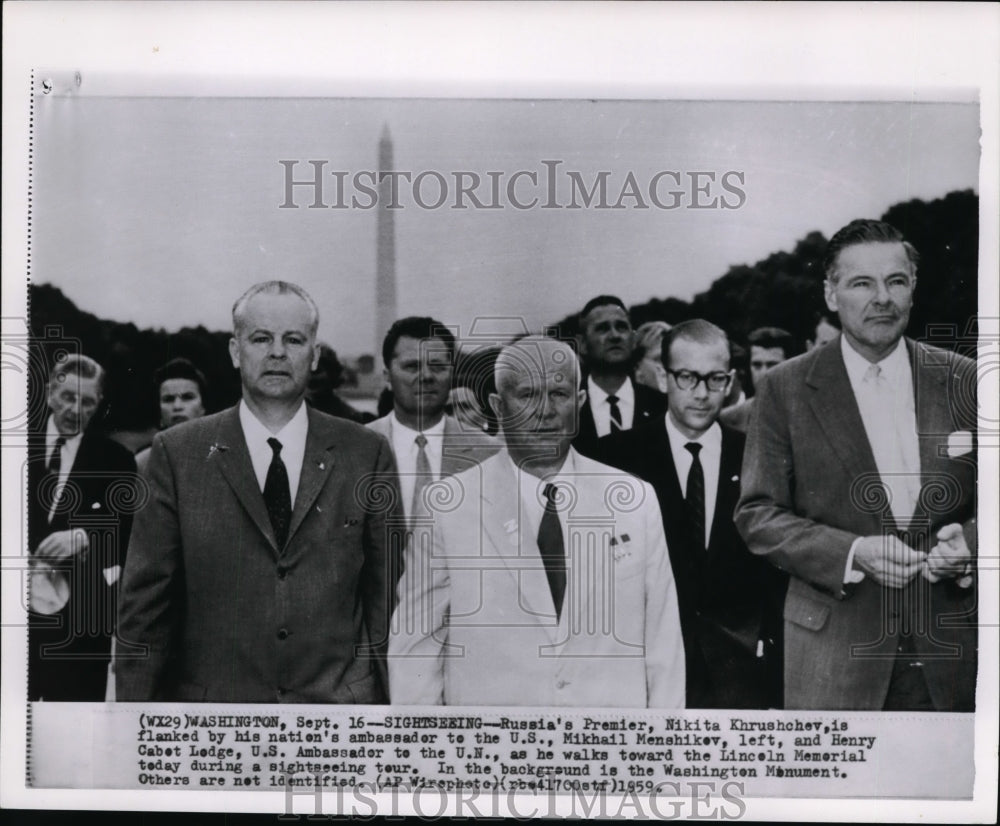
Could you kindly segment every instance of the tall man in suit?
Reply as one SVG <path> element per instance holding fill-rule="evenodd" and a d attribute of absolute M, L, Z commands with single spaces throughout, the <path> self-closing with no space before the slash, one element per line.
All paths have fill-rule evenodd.
<path fill-rule="evenodd" d="M 156 435 L 149 463 L 150 502 L 137 516 L 123 587 L 117 671 L 118 700 L 130 701 L 377 703 L 387 700 L 384 656 L 398 570 L 390 528 L 399 518 L 394 464 L 386 440 L 359 425 L 318 412 L 304 404 L 305 390 L 318 356 L 316 305 L 302 288 L 281 280 L 254 285 L 234 304 L 230 355 L 242 378 L 242 401 L 234 408 L 171 428 Z"/>
<path fill-rule="evenodd" d="M 400 477 L 400 485 L 407 524 L 412 526 L 418 511 L 423 512 L 422 494 L 428 484 L 466 469 L 500 450 L 500 443 L 477 428 L 464 426 L 443 412 L 449 400 L 455 356 L 455 337 L 443 324 L 429 317 L 406 317 L 395 322 L 385 336 L 382 351 L 386 379 L 392 391 L 394 411 L 367 425 L 390 440 Z"/>
<path fill-rule="evenodd" d="M 616 296 L 602 295 L 588 301 L 579 317 L 578 347 L 586 374 L 585 387 L 587 396 L 579 418 L 578 433 L 572 445 L 584 456 L 593 456 L 599 439 L 614 431 L 627 430 L 642 423 L 656 420 L 666 412 L 666 397 L 655 389 L 636 383 L 632 377 L 635 336 L 625 305 Z"/>
<path fill-rule="evenodd" d="M 47 399 L 49 411 L 43 438 L 31 446 L 28 469 L 28 541 L 31 571 L 29 597 L 29 696 L 30 700 L 104 701 L 115 616 L 117 585 L 129 538 L 136 488 L 135 463 L 126 448 L 88 429 L 103 396 L 104 371 L 98 363 L 84 355 L 72 355 L 54 366 L 49 377 Z"/>
<path fill-rule="evenodd" d="M 831 238 L 825 260 L 825 300 L 840 317 L 842 336 L 772 369 L 760 384 L 744 462 L 744 485 L 735 520 L 751 550 L 791 573 L 785 608 L 785 703 L 788 708 L 970 711 L 974 704 L 976 665 L 975 593 L 973 567 L 975 466 L 954 449 L 961 431 L 975 428 L 975 362 L 903 337 L 916 283 L 917 252 L 894 227 L 879 221 L 858 220 L 840 230 Z"/>
<path fill-rule="evenodd" d="M 674 326 L 664 337 L 661 356 L 668 380 L 668 413 L 653 423 L 601 439 L 598 458 L 633 473 L 652 484 L 659 501 L 677 588 L 687 661 L 687 707 L 692 708 L 765 708 L 778 705 L 777 679 L 771 672 L 774 663 L 777 609 L 783 585 L 769 564 L 749 553 L 731 518 L 739 497 L 744 435 L 717 422 L 731 379 L 729 339 L 719 327 L 698 318 Z"/>
<path fill-rule="evenodd" d="M 495 366 L 497 392 L 489 398 L 502 428 L 505 448 L 479 466 L 438 483 L 431 545 L 409 544 L 390 646 L 390 682 L 394 703 L 476 705 L 597 706 L 677 708 L 684 705 L 684 658 L 674 584 L 660 516 L 652 488 L 634 477 L 580 456 L 570 447 L 583 394 L 574 352 L 564 343 L 541 337 L 528 337 L 502 349 Z"/>

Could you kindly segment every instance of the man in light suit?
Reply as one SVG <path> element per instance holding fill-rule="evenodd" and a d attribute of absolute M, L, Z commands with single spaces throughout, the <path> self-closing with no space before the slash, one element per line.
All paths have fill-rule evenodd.
<path fill-rule="evenodd" d="M 489 399 L 502 427 L 505 449 L 478 466 L 438 483 L 439 490 L 427 498 L 434 503 L 432 542 L 409 545 L 390 644 L 390 680 L 394 703 L 417 704 L 641 707 L 679 708 L 684 706 L 684 656 L 674 583 L 655 494 L 647 483 L 578 455 L 570 446 L 583 397 L 574 352 L 566 344 L 543 337 L 528 337 L 504 348 L 496 363 L 496 392 Z"/>
<path fill-rule="evenodd" d="M 466 427 L 444 412 L 451 388 L 455 353 L 455 337 L 443 324 L 428 317 L 408 317 L 395 321 L 385 337 L 382 350 L 386 379 L 392 391 L 394 411 L 370 423 L 368 427 L 385 436 L 392 447 L 400 479 L 403 506 L 408 525 L 414 525 L 416 512 L 424 509 L 420 498 L 427 484 L 464 470 L 496 453 L 501 447 L 499 441 L 472 427 Z"/>
<path fill-rule="evenodd" d="M 100 702 L 105 699 L 119 577 L 130 533 L 138 483 L 133 458 L 124 447 L 88 428 L 103 399 L 104 371 L 96 361 L 84 355 L 73 355 L 51 368 L 47 397 L 48 412 L 44 435 L 29 444 L 28 485 L 28 537 L 31 571 L 29 595 L 29 700 Z"/>
<path fill-rule="evenodd" d="M 171 428 L 155 436 L 148 468 L 150 503 L 137 515 L 121 597 L 117 676 L 119 701 L 378 703 L 387 700 L 384 656 L 399 564 L 394 555 L 392 524 L 400 522 L 394 463 L 385 440 L 361 426 L 317 412 L 303 403 L 311 369 L 316 368 L 318 312 L 311 298 L 297 285 L 275 280 L 254 285 L 234 304 L 230 355 L 241 376 L 243 399 L 236 407 Z"/>
<path fill-rule="evenodd" d="M 654 421 L 666 413 L 666 395 L 633 380 L 635 336 L 625 305 L 616 296 L 602 295 L 589 300 L 580 314 L 577 341 L 586 374 L 585 384 L 586 400 L 579 417 L 578 432 L 573 443 L 574 448 L 583 455 L 593 457 L 597 447 L 597 440 L 611 433 Z"/>
<path fill-rule="evenodd" d="M 728 337 L 719 327 L 699 318 L 676 324 L 664 337 L 661 356 L 668 382 L 668 412 L 655 423 L 610 435 L 599 442 L 599 459 L 638 476 L 653 485 L 660 504 L 678 595 L 687 662 L 687 707 L 692 708 L 769 708 L 780 704 L 780 684 L 777 673 L 779 600 L 783 598 L 785 582 L 777 570 L 747 549 L 732 520 L 740 492 L 740 476 L 745 440 L 742 434 L 721 424 L 718 417 L 733 375 Z"/>
<path fill-rule="evenodd" d="M 825 261 L 827 306 L 839 315 L 843 331 L 840 338 L 772 369 L 760 383 L 743 468 L 744 485 L 735 520 L 749 547 L 792 575 L 785 604 L 785 704 L 787 708 L 971 711 L 974 705 L 976 665 L 974 464 L 959 445 L 976 424 L 974 361 L 903 337 L 916 281 L 917 253 L 892 225 L 863 219 L 845 226 L 831 239 Z"/>

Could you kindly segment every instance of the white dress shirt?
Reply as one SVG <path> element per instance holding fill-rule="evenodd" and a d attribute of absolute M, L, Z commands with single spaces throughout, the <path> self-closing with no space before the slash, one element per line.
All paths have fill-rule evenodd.
<path fill-rule="evenodd" d="M 722 429 L 716 421 L 696 440 L 686 437 L 673 422 L 669 412 L 665 416 L 666 429 L 676 472 L 682 493 L 687 496 L 686 487 L 691 466 L 693 462 L 693 455 L 684 446 L 690 442 L 695 442 L 701 445 L 699 459 L 702 466 L 705 486 L 705 548 L 709 544 L 717 496 L 721 459 Z"/>
<path fill-rule="evenodd" d="M 434 426 L 422 431 L 415 430 L 402 423 L 393 412 L 389 420 L 392 448 L 396 461 L 405 516 L 408 524 L 412 516 L 413 495 L 416 482 L 417 462 L 419 447 L 416 442 L 416 437 L 422 433 L 427 440 L 425 448 L 434 481 L 440 480 L 441 475 L 445 421 L 444 417 Z"/>
<path fill-rule="evenodd" d="M 277 433 L 273 433 L 255 417 L 242 399 L 239 406 L 239 419 L 246 442 L 259 488 L 263 492 L 273 455 L 268 439 L 275 438 L 282 444 L 281 457 L 287 472 L 290 488 L 291 504 L 294 508 L 304 455 L 308 426 L 308 419 L 305 402 L 301 403 L 296 413 Z"/>
<path fill-rule="evenodd" d="M 522 515 L 526 522 L 528 534 L 537 538 L 546 506 L 545 488 L 549 483 L 563 488 L 562 496 L 557 496 L 557 513 L 562 529 L 564 541 L 564 551 L 568 554 L 569 550 L 568 529 L 568 508 L 558 508 L 558 502 L 566 501 L 567 489 L 575 488 L 576 468 L 574 457 L 575 451 L 571 449 L 559 470 L 555 473 L 542 479 L 520 469 L 505 451 L 508 463 L 515 476 L 521 503 Z"/>
<path fill-rule="evenodd" d="M 909 524 L 919 497 L 921 472 L 916 422 L 912 370 L 905 344 L 902 338 L 891 354 L 878 363 L 884 385 L 880 386 L 870 375 L 872 364 L 853 349 L 845 336 L 841 336 L 841 351 L 847 373 L 879 473 L 892 498 L 891 509 L 898 526 L 904 528 Z M 864 579 L 863 572 L 852 569 L 855 550 L 862 537 L 858 537 L 852 544 L 847 560 L 844 581 L 857 583 Z"/>
<path fill-rule="evenodd" d="M 60 468 L 56 490 L 49 512 L 48 518 L 50 522 L 59 499 L 78 452 L 83 434 L 79 432 L 70 437 L 65 437 L 65 441 L 60 450 Z M 52 416 L 50 415 L 47 422 L 46 435 L 45 467 L 48 468 L 51 462 L 56 442 L 60 435 Z"/>
<path fill-rule="evenodd" d="M 608 435 L 611 431 L 611 409 L 608 400 L 609 395 L 596 384 L 591 376 L 587 376 L 587 395 L 595 425 L 597 436 L 602 437 Z M 621 429 L 628 430 L 632 428 L 635 406 L 635 394 L 631 379 L 627 379 L 615 393 L 622 420 Z"/>

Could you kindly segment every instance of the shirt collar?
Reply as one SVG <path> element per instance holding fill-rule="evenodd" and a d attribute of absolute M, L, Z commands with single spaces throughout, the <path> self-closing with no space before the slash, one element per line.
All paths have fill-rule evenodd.
<path fill-rule="evenodd" d="M 537 477 L 518 467 L 506 449 L 503 452 L 508 466 L 513 473 L 520 478 L 525 477 L 535 485 L 545 482 L 551 482 L 556 483 L 565 482 L 575 475 L 576 463 L 575 459 L 576 451 L 571 447 L 559 470 L 543 479 Z M 523 490 L 527 488 L 522 484 L 518 486 Z"/>
<path fill-rule="evenodd" d="M 413 441 L 419 433 L 423 433 L 428 438 L 435 437 L 433 438 L 443 437 L 444 433 L 446 416 L 442 416 L 439 422 L 432 427 L 419 431 L 412 428 L 406 425 L 400 421 L 393 411 L 390 421 L 393 429 L 399 428 L 401 433 L 412 434 L 407 441 Z"/>
<path fill-rule="evenodd" d="M 670 444 L 682 446 L 690 442 L 701 444 L 704 450 L 711 451 L 721 450 L 722 432 L 721 428 L 716 420 L 709 428 L 696 439 L 689 438 L 680 431 L 672 420 L 668 411 L 665 417 L 665 424 Z"/>
<path fill-rule="evenodd" d="M 46 441 L 47 453 L 50 453 L 61 434 L 55 424 L 53 415 L 49 415 L 46 428 Z M 77 445 L 82 437 L 82 430 L 74 435 L 69 437 L 63 437 L 65 440 L 65 444 L 73 446 Z"/>
<path fill-rule="evenodd" d="M 606 392 L 595 383 L 592 377 L 588 375 L 587 380 L 587 388 L 588 398 L 592 399 L 594 404 L 605 403 L 609 396 Z M 634 401 L 634 389 L 631 380 L 627 378 L 622 386 L 614 393 L 619 402 L 626 403 L 630 403 Z"/>
<path fill-rule="evenodd" d="M 901 337 L 896 346 L 890 354 L 877 363 L 881 369 L 883 377 L 890 383 L 895 383 L 910 370 L 909 358 L 904 341 Z M 865 358 L 852 347 L 845 335 L 841 335 L 841 351 L 845 366 L 852 384 L 857 384 L 863 381 L 872 363 Z"/>
<path fill-rule="evenodd" d="M 239 405 L 239 416 L 245 439 L 249 443 L 266 443 L 269 438 L 275 438 L 284 445 L 294 440 L 301 440 L 304 444 L 308 428 L 308 418 L 305 401 L 300 402 L 299 408 L 290 420 L 277 433 L 273 433 L 256 417 L 242 399 Z"/>

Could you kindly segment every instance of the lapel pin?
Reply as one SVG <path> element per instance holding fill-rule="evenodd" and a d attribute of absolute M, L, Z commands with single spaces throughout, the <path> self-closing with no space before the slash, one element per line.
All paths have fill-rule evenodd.
<path fill-rule="evenodd" d="M 316 510 L 318 513 L 322 513 L 322 510 L 320 506 L 318 505 L 316 506 Z"/>
<path fill-rule="evenodd" d="M 318 461 L 318 469 L 322 471 L 323 469 L 324 471 L 326 466 L 324 462 L 320 461 L 319 463 Z"/>
<path fill-rule="evenodd" d="M 212 455 L 217 452 L 222 452 L 226 450 L 226 446 L 222 445 L 218 443 L 213 443 L 210 447 L 206 458 L 211 458 Z"/>
<path fill-rule="evenodd" d="M 102 503 L 98 502 L 93 502 L 90 508 L 95 510 L 100 508 Z"/>
<path fill-rule="evenodd" d="M 739 480 L 739 475 L 734 475 L 731 480 L 733 482 L 738 482 Z"/>
<path fill-rule="evenodd" d="M 630 542 L 630 538 L 628 534 L 624 533 L 621 536 L 621 540 L 624 544 Z"/>

